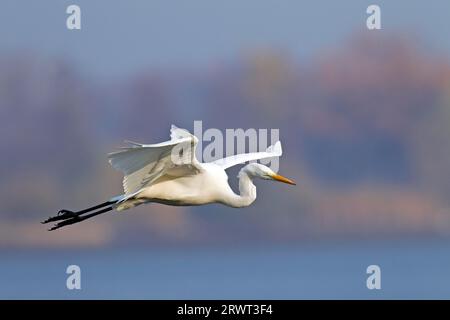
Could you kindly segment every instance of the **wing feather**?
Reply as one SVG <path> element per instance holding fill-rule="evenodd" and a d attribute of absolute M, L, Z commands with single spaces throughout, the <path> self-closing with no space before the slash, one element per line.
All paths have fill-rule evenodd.
<path fill-rule="evenodd" d="M 174 172 L 183 172 L 183 174 L 194 174 L 198 173 L 201 167 L 195 157 L 195 148 L 198 141 L 196 137 L 192 135 L 186 130 L 172 126 L 171 131 L 171 140 L 156 144 L 142 144 L 134 142 L 128 142 L 133 145 L 108 154 L 109 163 L 116 169 L 124 173 L 123 184 L 125 195 L 133 194 L 145 186 L 149 185 L 167 172 L 170 172 L 172 176 Z M 177 152 L 180 150 L 191 150 L 188 154 L 175 163 L 172 156 L 173 152 Z M 172 170 L 181 166 L 184 170 Z M 186 160 L 186 156 L 191 157 Z"/>
<path fill-rule="evenodd" d="M 282 149 L 280 141 L 278 141 L 273 145 L 268 147 L 265 152 L 257 152 L 242 154 L 235 155 L 214 161 L 213 163 L 220 166 L 224 169 L 226 169 L 235 165 L 241 164 L 250 161 L 264 159 L 266 158 L 279 157 L 282 155 Z"/>

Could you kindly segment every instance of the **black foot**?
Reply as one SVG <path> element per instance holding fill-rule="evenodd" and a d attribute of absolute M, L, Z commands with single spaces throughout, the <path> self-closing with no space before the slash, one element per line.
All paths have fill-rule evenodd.
<path fill-rule="evenodd" d="M 68 225 L 69 225 L 83 221 L 84 219 L 76 215 L 71 218 L 68 218 L 63 221 L 56 224 L 51 228 L 47 230 L 49 231 L 52 231 Z"/>
<path fill-rule="evenodd" d="M 56 216 L 51 217 L 46 220 L 41 222 L 43 224 L 45 224 L 51 222 L 69 219 L 70 218 L 74 218 L 78 216 L 75 212 L 68 210 L 62 209 L 64 210 L 60 210 Z"/>
<path fill-rule="evenodd" d="M 80 222 L 91 218 L 106 212 L 113 210 L 113 206 L 106 208 L 86 215 L 80 216 L 81 211 L 77 213 L 73 217 L 67 218 L 65 220 L 58 223 L 48 230 L 50 231 L 58 229 L 62 227 Z"/>

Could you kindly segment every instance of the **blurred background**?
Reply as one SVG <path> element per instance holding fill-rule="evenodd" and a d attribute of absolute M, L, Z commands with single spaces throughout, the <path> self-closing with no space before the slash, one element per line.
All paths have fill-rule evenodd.
<path fill-rule="evenodd" d="M 343 2 L 282 0 L 180 1 L 24 1 L 0 0 L 0 272 L 0 298 L 340 298 L 450 298 L 450 242 L 450 41 L 448 37 L 450 5 L 449 1 L 347 1 Z M 252 207 L 237 210 L 218 205 L 182 208 L 151 204 L 118 214 L 109 214 L 50 234 L 39 222 L 63 208 L 82 209 L 122 193 L 120 173 L 108 166 L 106 155 L 126 139 L 148 143 L 167 141 L 171 123 L 192 131 L 194 120 L 203 120 L 203 128 L 279 128 L 284 153 L 280 161 L 280 173 L 297 181 L 297 188 L 257 181 L 258 198 Z M 65 289 L 65 268 L 72 263 L 82 267 L 82 290 L 76 292 Z M 366 267 L 372 263 L 382 267 L 382 291 L 366 289 Z M 66 7 L 72 3 L 81 6 L 82 30 L 66 30 Z M 380 5 L 382 29 L 370 31 L 366 28 L 366 8 L 373 3 Z M 235 189 L 237 168 L 229 171 L 230 182 Z"/>

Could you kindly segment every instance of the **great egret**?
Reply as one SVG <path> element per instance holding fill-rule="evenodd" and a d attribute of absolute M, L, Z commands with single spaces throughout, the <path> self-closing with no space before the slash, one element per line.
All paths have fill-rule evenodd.
<path fill-rule="evenodd" d="M 220 203 L 235 208 L 248 206 L 256 200 L 256 188 L 253 182 L 254 178 L 273 180 L 295 185 L 293 181 L 276 173 L 266 166 L 256 163 L 251 163 L 243 167 L 238 174 L 240 195 L 235 194 L 227 182 L 228 178 L 225 169 L 248 161 L 281 156 L 283 152 L 279 141 L 264 152 L 258 152 L 234 155 L 209 163 L 200 163 L 195 156 L 195 149 L 198 139 L 186 130 L 172 126 L 170 140 L 165 142 L 149 145 L 130 142 L 131 146 L 119 150 L 108 155 L 110 164 L 116 169 L 123 172 L 124 176 L 123 181 L 124 194 L 113 198 L 106 202 L 77 212 L 66 210 L 59 211 L 57 215 L 41 222 L 45 223 L 61 221 L 48 230 L 53 230 L 82 221 L 114 209 L 120 211 L 134 207 L 144 203 L 155 202 L 168 205 L 181 206 L 201 205 L 211 203 Z M 98 209 L 102 209 L 93 213 L 85 214 Z"/>

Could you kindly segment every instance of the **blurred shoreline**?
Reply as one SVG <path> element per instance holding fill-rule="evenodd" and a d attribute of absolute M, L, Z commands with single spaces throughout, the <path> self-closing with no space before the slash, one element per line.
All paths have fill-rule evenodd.
<path fill-rule="evenodd" d="M 144 70 L 132 76 L 100 84 L 74 69 L 68 61 L 16 54 L 0 56 L 0 146 L 9 155 L 0 159 L 0 248 L 105 247 L 120 245 L 174 246 L 230 243 L 298 243 L 306 239 L 350 238 L 354 239 L 416 236 L 422 234 L 447 237 L 450 233 L 450 180 L 448 167 L 450 153 L 450 59 L 438 58 L 440 52 L 430 51 L 396 34 L 350 36 L 347 43 L 324 52 L 310 66 L 302 65 L 287 54 L 269 50 L 255 51 L 251 56 L 241 56 L 208 70 Z M 288 188 L 257 182 L 258 200 L 250 208 L 235 210 L 221 206 L 175 208 L 158 205 L 147 205 L 121 215 L 108 215 L 58 233 L 49 233 L 38 222 L 62 208 L 80 209 L 121 193 L 121 176 L 106 163 L 106 153 L 126 139 L 151 143 L 166 140 L 171 123 L 191 130 L 195 120 L 202 120 L 205 128 L 279 128 L 285 153 L 280 160 L 281 172 L 299 182 L 297 188 Z M 236 169 L 229 172 L 230 183 L 236 190 Z"/>

